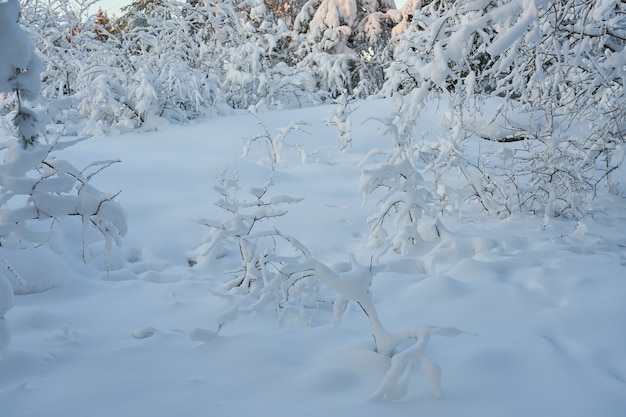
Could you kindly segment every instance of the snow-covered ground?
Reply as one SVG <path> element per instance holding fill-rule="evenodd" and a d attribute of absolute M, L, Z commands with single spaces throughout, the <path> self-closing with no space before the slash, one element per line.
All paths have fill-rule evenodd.
<path fill-rule="evenodd" d="M 312 326 L 278 325 L 277 314 L 271 304 L 254 314 L 242 309 L 235 318 L 232 301 L 224 298 L 221 284 L 232 278 L 226 271 L 237 265 L 236 253 L 190 267 L 188 255 L 201 244 L 209 229 L 192 221 L 199 218 L 222 219 L 225 213 L 216 206 L 215 176 L 227 168 L 237 170 L 242 188 L 262 185 L 270 172 L 262 142 L 254 143 L 248 158 L 242 158 L 243 142 L 264 130 L 250 114 L 240 113 L 180 126 L 163 127 L 159 131 L 90 139 L 63 152 L 63 156 L 80 168 L 95 160 L 122 159 L 93 179 L 101 191 L 122 191 L 118 199 L 128 214 L 129 233 L 122 248 L 113 251 L 107 273 L 101 243 L 92 244 L 93 263 L 82 265 L 80 239 L 68 220 L 61 257 L 45 247 L 27 251 L 1 252 L 26 281 L 6 317 L 13 337 L 0 362 L 0 417 L 221 416 L 482 416 L 619 417 L 626 411 L 626 199 L 614 196 L 597 201 L 598 215 L 582 222 L 553 219 L 543 228 L 542 218 L 517 215 L 505 220 L 487 217 L 476 206 L 461 218 L 445 217 L 441 220 L 453 237 L 428 249 L 418 258 L 387 257 L 397 265 L 393 272 L 377 273 L 372 284 L 373 301 L 384 325 L 391 331 L 403 331 L 417 325 L 453 326 L 469 333 L 450 338 L 433 338 L 424 353 L 442 368 L 443 399 L 434 399 L 432 386 L 417 367 L 412 368 L 407 395 L 399 401 L 371 400 L 390 365 L 390 358 L 376 353 L 367 318 L 357 306 L 350 305 L 340 325 L 332 325 L 332 307 L 322 304 Z M 330 107 L 259 114 L 270 134 L 294 121 L 308 122 L 307 133 L 292 133 L 285 142 L 299 145 L 299 149 L 285 149 L 274 176 L 276 192 L 305 199 L 289 207 L 289 213 L 275 221 L 281 231 L 297 238 L 317 259 L 329 265 L 346 265 L 351 251 L 366 266 L 375 250 L 368 246 L 366 219 L 372 210 L 358 191 L 359 162 L 372 147 L 390 147 L 389 140 L 380 136 L 374 122 L 360 124 L 366 117 L 391 111 L 387 102 L 362 102 L 354 117 L 353 147 L 343 153 L 338 151 L 337 130 L 322 123 Z M 434 113 L 424 116 L 425 128 L 437 120 Z M 227 322 L 216 335 L 217 321 Z"/>

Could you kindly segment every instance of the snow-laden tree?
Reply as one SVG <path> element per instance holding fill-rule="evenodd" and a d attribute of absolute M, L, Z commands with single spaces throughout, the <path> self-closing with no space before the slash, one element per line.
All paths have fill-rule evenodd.
<path fill-rule="evenodd" d="M 121 243 L 121 238 L 126 232 L 126 221 L 124 212 L 114 200 L 115 195 L 101 192 L 90 184 L 91 177 L 114 162 L 97 162 L 80 171 L 68 162 L 56 156 L 56 153 L 72 145 L 78 141 L 61 142 L 58 138 L 51 139 L 45 136 L 43 113 L 24 106 L 27 100 L 35 104 L 39 98 L 42 66 L 31 41 L 18 24 L 20 8 L 17 0 L 0 1 L 0 93 L 14 103 L 15 109 L 4 116 L 11 119 L 16 139 L 4 139 L 0 145 L 0 153 L 4 160 L 0 167 L 0 252 L 46 244 L 56 250 L 61 250 L 58 240 L 58 229 L 64 225 L 64 220 L 69 217 L 79 217 L 83 228 L 83 256 L 85 261 L 89 261 L 88 230 L 94 227 L 104 238 L 108 249 L 112 243 Z M 18 275 L 5 259 L 0 273 L 0 320 L 0 345 L 4 345 L 6 340 L 6 325 L 2 316 L 10 306 L 11 297 L 3 294 L 7 291 L 7 274 Z"/>
<path fill-rule="evenodd" d="M 40 75 L 42 68 L 42 63 L 35 51 L 34 46 L 19 25 L 20 7 L 18 0 L 7 0 L 0 3 L 0 64 L 0 92 L 8 95 L 10 103 L 5 102 L 5 106 L 13 106 L 12 123 L 23 149 L 34 143 L 39 135 L 38 128 L 38 117 L 34 111 L 26 106 L 25 101 L 34 100 L 39 96 L 40 86 Z"/>
<path fill-rule="evenodd" d="M 39 74 L 41 70 L 41 62 L 34 51 L 34 47 L 19 25 L 20 6 L 17 0 L 0 1 L 0 95 L 8 94 L 13 97 L 13 103 L 9 103 L 15 108 L 12 117 L 12 123 L 19 140 L 19 147 L 25 148 L 33 144 L 37 138 L 37 116 L 32 110 L 24 106 L 23 100 L 34 99 L 39 95 Z M 4 316 L 13 306 L 13 288 L 4 272 L 0 270 L 0 355 L 9 344 L 11 336 L 8 324 Z M 4 194 L 4 186 L 3 181 L 0 184 L 0 195 Z M 5 210 L 0 205 L 0 214 L 5 214 Z M 0 175 L 0 180 L 8 180 L 6 176 Z"/>
<path fill-rule="evenodd" d="M 26 242 L 49 243 L 54 237 L 55 219 L 71 216 L 81 217 L 85 232 L 90 225 L 100 231 L 105 238 L 119 243 L 126 230 L 125 217 L 121 209 L 114 201 L 114 195 L 102 193 L 89 184 L 91 177 L 114 161 L 93 163 L 82 171 L 75 168 L 69 163 L 55 156 L 57 152 L 72 145 L 78 141 L 62 142 L 58 139 L 39 141 L 45 132 L 38 112 L 24 107 L 24 100 L 36 101 L 40 93 L 39 77 L 42 67 L 30 40 L 17 23 L 20 8 L 16 0 L 0 3 L 1 36 L 0 53 L 2 68 L 0 75 L 0 92 L 14 97 L 17 104 L 16 110 L 11 115 L 18 140 L 8 140 L 0 144 L 4 159 L 0 169 L 0 247 L 22 247 Z M 89 255 L 84 240 L 84 257 L 87 262 Z"/>
<path fill-rule="evenodd" d="M 437 137 L 437 142 L 427 159 L 430 163 L 429 171 L 434 181 L 446 172 L 459 171 L 467 184 L 465 197 L 455 195 L 452 205 L 468 198 L 476 198 L 490 214 L 505 215 L 518 210 L 553 216 L 583 216 L 591 210 L 591 202 L 603 189 L 610 188 L 610 174 L 622 163 L 624 155 L 624 118 L 626 111 L 624 96 L 624 52 L 626 4 L 618 0 L 608 0 L 599 2 L 535 0 L 514 1 L 508 0 L 459 2 L 435 0 L 416 7 L 404 32 L 393 40 L 389 52 L 393 60 L 386 73 L 385 93 L 410 92 L 410 100 L 400 112 L 404 116 L 400 126 L 413 125 L 428 98 L 446 96 L 450 103 L 447 131 Z M 465 145 L 475 134 L 496 143 L 475 162 L 464 158 Z M 450 194 L 443 193 L 437 198 L 450 199 Z"/>
<path fill-rule="evenodd" d="M 244 17 L 241 22 L 239 41 L 229 45 L 227 57 L 224 62 L 223 77 L 219 85 L 228 103 L 235 108 L 264 107 L 274 108 L 297 107 L 316 100 L 315 80 L 311 69 L 296 66 L 294 59 L 294 33 L 286 26 L 286 22 L 272 13 L 261 0 L 249 0 L 243 4 Z"/>
<path fill-rule="evenodd" d="M 508 211 L 524 208 L 550 216 L 564 214 L 583 215 L 591 209 L 590 203 L 602 190 L 611 188 L 610 174 L 623 163 L 626 137 L 626 96 L 624 90 L 626 79 L 626 3 L 618 0 L 605 0 L 591 3 L 580 0 L 572 0 L 565 2 L 536 0 L 508 6 L 516 18 L 507 24 L 484 52 L 491 58 L 484 67 L 476 70 L 477 88 L 488 89 L 491 95 L 507 98 L 497 110 L 505 115 L 523 112 L 528 115 L 526 120 L 503 119 L 506 138 L 525 138 L 525 146 L 511 150 L 514 167 L 503 169 L 499 180 L 479 166 L 485 184 L 495 181 L 499 186 L 493 197 L 495 205 L 504 199 L 519 198 L 512 206 L 498 207 Z M 469 129 L 492 140 L 502 140 L 482 130 L 481 123 L 474 123 Z M 527 180 L 519 179 L 522 174 L 527 174 Z"/>
<path fill-rule="evenodd" d="M 294 30 L 302 35 L 303 41 L 298 53 L 301 58 L 300 65 L 316 69 L 319 87 L 334 97 L 344 94 L 355 95 L 366 95 L 377 91 L 382 80 L 381 53 L 390 35 L 391 23 L 385 12 L 396 7 L 392 0 L 309 0 L 298 15 L 294 25 Z"/>

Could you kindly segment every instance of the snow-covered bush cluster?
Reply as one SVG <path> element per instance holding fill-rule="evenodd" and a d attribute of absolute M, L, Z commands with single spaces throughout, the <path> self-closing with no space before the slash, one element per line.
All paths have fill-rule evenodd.
<path fill-rule="evenodd" d="M 582 1 L 483 1 L 462 2 L 434 0 L 420 3 L 408 20 L 406 7 L 393 16 L 398 25 L 386 51 L 390 57 L 381 93 L 386 95 L 407 94 L 409 98 L 397 104 L 397 111 L 383 122 L 385 132 L 394 138 L 394 149 L 372 151 L 386 156 L 384 163 L 363 164 L 363 191 L 387 190 L 380 202 L 380 212 L 372 217 L 374 239 L 404 253 L 419 237 L 419 220 L 425 214 L 457 212 L 469 201 L 477 201 L 488 214 L 504 217 L 519 211 L 543 215 L 546 221 L 555 216 L 581 218 L 593 212 L 592 202 L 600 194 L 614 191 L 610 174 L 623 164 L 626 138 L 624 96 L 626 7 L 623 2 L 614 0 L 591 3 Z M 447 104 L 445 125 L 438 131 L 414 132 L 421 112 L 430 101 L 443 98 Z M 478 159 L 468 158 L 467 147 L 480 148 Z M 453 187 L 443 179 L 450 175 L 459 177 L 462 181 Z"/>
<path fill-rule="evenodd" d="M 218 184 L 213 188 L 221 197 L 214 203 L 229 215 L 221 220 L 202 219 L 197 221 L 210 229 L 202 245 L 189 255 L 189 264 L 193 267 L 213 264 L 234 251 L 242 263 L 232 273 L 235 277 L 223 284 L 220 296 L 228 300 L 226 310 L 216 318 L 218 334 L 225 325 L 237 319 L 240 310 L 258 311 L 269 304 L 275 308 L 280 326 L 312 326 L 322 305 L 332 304 L 333 324 L 339 325 L 349 305 L 353 304 L 363 311 L 369 322 L 375 352 L 390 358 L 390 366 L 373 395 L 373 399 L 399 399 L 406 395 L 412 363 L 416 363 L 423 374 L 433 385 L 435 398 L 443 396 L 440 367 L 428 358 L 425 351 L 432 336 L 453 337 L 464 333 L 458 329 L 432 326 L 417 326 L 403 333 L 390 333 L 381 321 L 372 298 L 371 286 L 375 273 L 388 267 L 381 264 L 365 266 L 358 263 L 354 255 L 349 253 L 350 263 L 339 268 L 332 268 L 315 258 L 309 249 L 296 238 L 278 229 L 275 220 L 288 214 L 288 205 L 299 203 L 304 199 L 272 194 L 274 167 L 272 162 L 272 174 L 262 186 L 249 188 L 241 198 L 242 186 L 236 172 L 229 176 L 224 172 L 217 179 Z M 193 338 L 206 339 L 202 334 L 193 334 Z"/>
<path fill-rule="evenodd" d="M 336 99 L 339 104 L 334 122 L 340 129 L 342 148 L 351 140 L 348 121 L 341 106 L 357 97 L 408 95 L 394 123 L 407 135 L 408 147 L 420 148 L 421 132 L 413 132 L 421 110 L 431 100 L 449 96 L 448 124 L 435 134 L 441 143 L 428 151 L 417 151 L 431 171 L 419 174 L 435 184 L 446 173 L 461 170 L 466 182 L 466 194 L 440 192 L 431 195 L 442 207 L 459 206 L 459 202 L 478 199 L 488 213 L 504 216 L 520 210 L 552 216 L 584 217 L 597 193 L 613 188 L 610 173 L 622 164 L 624 150 L 624 26 L 626 5 L 618 0 L 557 2 L 549 0 L 499 1 L 409 1 L 399 10 L 388 0 L 310 0 L 297 3 L 274 1 L 139 1 L 128 6 L 120 18 L 93 13 L 90 1 L 65 2 L 29 0 L 23 12 L 23 23 L 44 58 L 43 94 L 47 101 L 47 116 L 64 134 L 122 132 L 141 126 L 156 128 L 164 121 L 177 122 L 236 109 L 262 109 L 299 107 Z M 494 142 L 476 162 L 464 159 L 466 146 L 483 139 Z"/>
<path fill-rule="evenodd" d="M 223 112 L 230 108 L 267 107 L 294 107 L 317 101 L 319 96 L 311 72 L 294 67 L 290 57 L 291 34 L 282 21 L 270 21 L 263 3 L 239 8 L 237 1 L 211 2 L 137 2 L 129 6 L 126 14 L 114 22 L 88 14 L 85 3 L 54 2 L 51 8 L 46 1 L 33 0 L 22 19 L 45 58 L 44 95 L 58 104 L 54 120 L 60 124 L 66 119 L 83 120 L 81 130 L 87 133 L 125 132 L 140 126 L 155 127 L 162 120 L 179 122 Z"/>
<path fill-rule="evenodd" d="M 214 2 L 206 0 L 184 2 L 172 1 L 137 1 L 128 6 L 121 17 L 109 17 L 103 11 L 93 15 L 94 2 L 87 0 L 68 2 L 28 0 L 21 20 L 44 58 L 43 95 L 54 103 L 54 120 L 59 123 L 70 118 L 83 120 L 82 131 L 99 134 L 112 130 L 120 133 L 139 126 L 154 126 L 159 119 L 178 122 L 225 111 L 229 108 L 290 108 L 314 104 L 346 94 L 362 97 L 378 93 L 384 80 L 385 52 L 393 23 L 387 13 L 394 9 L 393 1 L 330 0 L 305 2 L 297 13 L 284 14 L 294 8 L 292 3 L 255 0 Z"/>

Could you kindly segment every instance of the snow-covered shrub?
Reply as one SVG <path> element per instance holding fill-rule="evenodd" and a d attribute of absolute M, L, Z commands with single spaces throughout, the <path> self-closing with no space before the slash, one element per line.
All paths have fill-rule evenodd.
<path fill-rule="evenodd" d="M 240 267 L 232 272 L 236 277 L 224 284 L 224 288 L 236 296 L 242 296 L 253 301 L 250 309 L 255 310 L 269 303 L 273 304 L 278 314 L 278 320 L 281 325 L 292 324 L 311 326 L 317 313 L 318 297 L 318 284 L 307 269 L 301 266 L 306 250 L 296 239 L 283 233 L 271 224 L 272 219 L 286 215 L 288 210 L 284 206 L 303 200 L 285 196 L 265 196 L 274 182 L 271 176 L 262 188 L 249 188 L 250 201 L 240 200 L 235 195 L 239 187 L 237 177 L 229 179 L 222 177 L 216 190 L 222 194 L 222 199 L 215 202 L 218 206 L 231 214 L 231 218 L 219 221 L 199 220 L 199 223 L 209 227 L 211 231 L 205 238 L 205 243 L 190 255 L 190 264 L 220 257 L 234 245 L 240 257 Z"/>
<path fill-rule="evenodd" d="M 336 126 L 338 131 L 339 147 L 339 151 L 345 151 L 352 143 L 352 118 L 351 116 L 354 110 L 353 105 L 354 100 L 350 100 L 350 98 L 344 95 L 342 95 L 336 99 L 336 104 L 335 106 L 324 120 L 327 125 L 332 126 Z"/>
<path fill-rule="evenodd" d="M 365 266 L 358 263 L 353 254 L 350 254 L 350 267 L 339 272 L 312 257 L 311 253 L 292 237 L 291 243 L 299 249 L 304 257 L 293 270 L 306 286 L 322 285 L 335 293 L 333 300 L 333 323 L 339 325 L 348 303 L 355 303 L 363 312 L 369 323 L 375 352 L 391 358 L 391 365 L 373 396 L 373 399 L 400 399 L 407 393 L 411 364 L 416 361 L 420 370 L 434 387 L 434 396 L 439 399 L 443 394 L 441 383 L 441 368 L 427 357 L 426 350 L 431 337 L 438 336 L 453 337 L 465 333 L 455 328 L 445 328 L 433 326 L 417 326 L 405 332 L 399 333 L 389 332 L 384 326 L 380 319 L 372 298 L 371 286 L 375 273 L 375 265 Z M 286 268 L 273 281 L 284 282 L 284 276 L 290 278 L 291 269 Z M 318 292 L 307 294 L 306 300 L 312 305 Z M 268 287 L 273 288 L 275 284 L 271 281 Z"/>
<path fill-rule="evenodd" d="M 514 210 L 526 210 L 547 215 L 585 215 L 589 209 L 588 203 L 604 188 L 610 188 L 610 173 L 622 164 L 624 153 L 624 117 L 626 110 L 624 95 L 624 3 L 616 0 L 598 2 L 572 1 L 538 1 L 454 2 L 437 0 L 415 9 L 410 25 L 392 42 L 389 54 L 394 59 L 388 70 L 384 92 L 411 91 L 411 103 L 406 110 L 419 112 L 429 97 L 449 94 L 450 112 L 448 141 L 458 155 L 448 168 L 461 171 L 477 200 L 491 213 L 503 215 Z M 464 160 L 464 151 L 470 132 L 491 140 L 502 140 L 515 156 L 500 164 L 493 158 L 477 162 Z M 486 96 L 500 100 L 501 106 L 484 106 Z M 509 122 L 529 114 L 529 122 L 522 126 Z M 502 136 L 500 132 L 518 129 L 512 136 Z M 525 145 L 510 144 L 513 140 L 526 141 Z"/>
<path fill-rule="evenodd" d="M 445 328 L 433 326 L 417 326 L 407 331 L 399 333 L 389 332 L 381 321 L 373 300 L 371 285 L 376 272 L 384 270 L 386 266 L 380 265 L 360 265 L 351 252 L 349 266 L 338 270 L 331 268 L 313 257 L 310 252 L 295 239 L 290 238 L 290 242 L 301 251 L 303 257 L 294 268 L 285 267 L 268 287 L 274 289 L 275 281 L 284 282 L 285 277 L 291 278 L 290 272 L 294 271 L 304 284 L 310 286 L 322 286 L 335 294 L 332 298 L 333 312 L 333 324 L 339 325 L 349 303 L 354 303 L 363 312 L 369 323 L 375 352 L 391 358 L 391 365 L 381 381 L 372 399 L 399 399 L 405 396 L 407 392 L 411 365 L 414 361 L 419 365 L 419 369 L 434 386 L 434 395 L 437 399 L 443 395 L 441 384 L 441 368 L 427 357 L 426 349 L 431 338 L 437 336 L 452 337 L 463 334 L 467 334 L 455 328 Z M 307 295 L 307 302 L 314 304 L 312 299 L 317 293 Z M 298 293 L 293 285 L 294 293 Z"/>
<path fill-rule="evenodd" d="M 198 263 L 213 262 L 232 251 L 237 252 L 241 267 L 234 271 L 235 277 L 223 285 L 229 293 L 222 295 L 230 299 L 224 313 L 217 317 L 217 333 L 229 322 L 237 318 L 243 303 L 238 297 L 248 298 L 248 309 L 255 311 L 270 303 L 276 308 L 280 325 L 293 324 L 311 326 L 314 322 L 324 292 L 332 291 L 333 321 L 338 326 L 349 302 L 355 303 L 365 314 L 369 322 L 375 350 L 379 354 L 391 357 L 391 365 L 374 395 L 375 399 L 399 399 L 406 394 L 409 372 L 412 362 L 418 363 L 421 371 L 434 386 L 436 397 L 441 397 L 440 368 L 428 358 L 425 352 L 431 336 L 454 336 L 464 333 L 454 328 L 443 328 L 427 326 L 418 326 L 406 332 L 394 333 L 387 331 L 380 320 L 372 299 L 371 285 L 375 270 L 385 270 L 381 265 L 377 268 L 360 265 L 351 253 L 349 269 L 338 271 L 315 259 L 306 247 L 294 237 L 283 233 L 271 223 L 277 218 L 288 214 L 284 206 L 302 200 L 286 196 L 269 196 L 270 187 L 274 184 L 271 176 L 262 187 L 250 188 L 247 192 L 249 199 L 239 198 L 240 185 L 236 175 L 229 178 L 222 174 L 215 189 L 222 197 L 215 203 L 229 214 L 228 218 L 216 221 L 203 219 L 198 222 L 210 228 L 203 245 L 190 254 L 189 263 L 193 266 Z"/>
<path fill-rule="evenodd" d="M 293 122 L 288 126 L 277 129 L 278 133 L 271 135 L 264 124 L 257 118 L 258 123 L 263 129 L 263 133 L 257 135 L 245 140 L 242 156 L 245 158 L 249 156 L 253 144 L 260 142 L 265 144 L 269 163 L 273 171 L 287 156 L 287 153 L 290 149 L 298 152 L 303 160 L 307 159 L 304 151 L 298 148 L 298 146 L 287 143 L 286 140 L 289 134 L 295 131 L 302 131 L 306 124 L 305 122 Z"/>
<path fill-rule="evenodd" d="M 54 245 L 55 229 L 60 223 L 56 220 L 69 216 L 76 216 L 81 218 L 83 226 L 83 255 L 85 262 L 89 261 L 87 234 L 90 226 L 99 231 L 106 240 L 109 247 L 111 243 L 120 244 L 127 227 L 124 212 L 114 200 L 117 194 L 103 193 L 90 185 L 91 177 L 116 161 L 105 161 L 93 163 L 81 171 L 54 154 L 76 143 L 72 142 L 45 144 L 37 142 L 24 149 L 13 141 L 8 141 L 3 144 L 4 154 L 4 162 L 0 167 L 0 203 L 0 241 L 4 247 L 22 247 L 28 242 Z"/>
<path fill-rule="evenodd" d="M 260 187 L 249 187 L 246 197 L 240 197 L 241 189 L 236 172 L 230 178 L 223 172 L 214 188 L 222 197 L 214 203 L 228 214 L 228 218 L 218 220 L 199 219 L 198 223 L 208 227 L 210 231 L 204 239 L 204 243 L 189 255 L 189 264 L 193 266 L 199 263 L 210 262 L 223 257 L 232 250 L 239 254 L 240 266 L 232 272 L 234 278 L 224 284 L 224 288 L 235 296 L 243 296 L 252 300 L 253 304 L 251 308 L 256 309 L 273 301 L 279 316 L 279 323 L 294 322 L 310 325 L 315 317 L 318 299 L 318 290 L 317 283 L 304 268 L 300 267 L 306 251 L 294 238 L 280 231 L 272 221 L 289 213 L 286 206 L 302 201 L 302 198 L 296 198 L 284 195 L 272 195 L 270 190 L 273 184 L 273 175 Z"/>
<path fill-rule="evenodd" d="M 247 191 L 248 197 L 240 198 L 241 189 L 236 172 L 229 178 L 224 171 L 217 179 L 218 185 L 214 186 L 214 190 L 220 194 L 220 198 L 214 204 L 229 214 L 229 218 L 221 220 L 213 220 L 201 219 L 197 223 L 207 226 L 210 230 L 209 234 L 205 237 L 203 245 L 190 255 L 190 264 L 197 264 L 201 258 L 208 259 L 215 259 L 221 256 L 223 251 L 228 250 L 228 246 L 232 243 L 236 246 L 242 261 L 241 270 L 236 273 L 236 277 L 225 286 L 230 290 L 234 289 L 257 294 L 264 286 L 263 268 L 271 259 L 272 248 L 276 243 L 271 241 L 280 236 L 279 232 L 270 225 L 264 229 L 262 225 L 268 223 L 271 219 L 286 215 L 288 211 L 285 206 L 301 201 L 303 199 L 279 195 L 268 195 L 273 182 L 271 175 L 261 187 L 250 187 Z M 271 242 L 268 247 L 259 243 L 266 238 Z"/>
<path fill-rule="evenodd" d="M 479 199 L 491 213 L 501 216 L 506 216 L 515 212 L 526 211 L 535 214 L 542 214 L 547 218 L 561 216 L 580 218 L 593 211 L 592 201 L 601 191 L 602 181 L 618 164 L 607 167 L 599 165 L 597 160 L 602 152 L 601 143 L 596 143 L 594 148 L 592 143 L 588 141 L 589 149 L 581 148 L 582 137 L 573 132 L 564 132 L 560 134 L 547 134 L 541 117 L 529 124 L 521 120 L 511 120 L 496 127 L 490 126 L 484 120 L 473 124 L 472 131 L 492 141 L 481 145 L 481 155 L 474 161 L 467 161 L 468 169 L 476 176 L 475 181 L 483 189 Z M 586 128 L 581 126 L 579 131 L 585 134 Z"/>
<path fill-rule="evenodd" d="M 445 211 L 446 201 L 442 178 L 439 175 L 442 164 L 448 163 L 446 159 L 454 158 L 456 154 L 455 149 L 449 145 L 445 151 L 441 147 L 418 142 L 414 136 L 412 125 L 404 120 L 405 115 L 401 97 L 397 96 L 398 111 L 387 118 L 371 118 L 368 123 L 379 122 L 381 133 L 392 140 L 393 146 L 389 149 L 372 149 L 358 165 L 361 170 L 360 189 L 366 199 L 376 199 L 376 211 L 367 219 L 371 226 L 371 241 L 379 247 L 381 255 L 390 250 L 404 254 L 411 252 L 412 248 L 420 242 L 436 239 L 430 231 L 434 219 Z"/>

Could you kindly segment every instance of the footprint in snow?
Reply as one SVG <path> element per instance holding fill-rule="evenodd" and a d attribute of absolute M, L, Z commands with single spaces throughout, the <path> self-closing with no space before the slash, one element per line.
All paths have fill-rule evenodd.
<path fill-rule="evenodd" d="M 158 330 L 153 327 L 144 327 L 146 328 L 139 329 L 132 332 L 132 337 L 136 339 L 144 339 L 149 338 L 155 335 L 158 331 Z"/>

